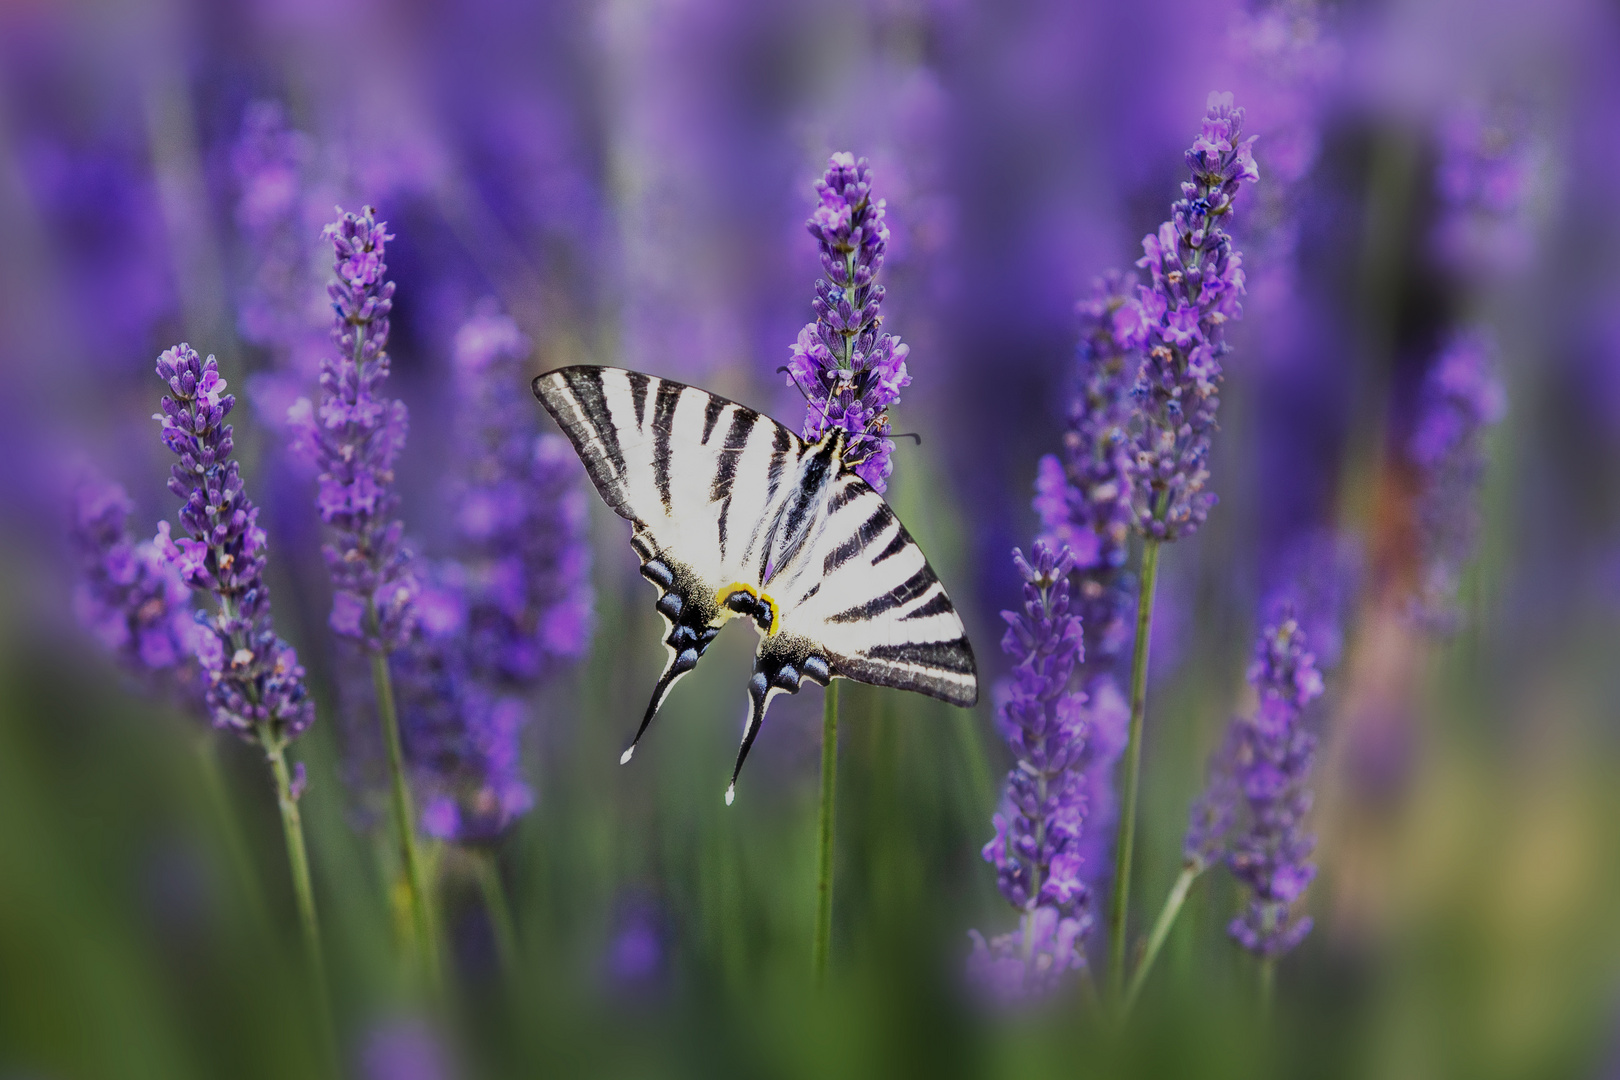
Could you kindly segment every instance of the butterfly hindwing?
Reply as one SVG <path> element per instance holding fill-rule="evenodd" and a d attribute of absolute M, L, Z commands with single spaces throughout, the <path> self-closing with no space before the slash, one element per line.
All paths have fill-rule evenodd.
<path fill-rule="evenodd" d="M 782 600 L 782 632 L 815 642 L 826 654 L 835 675 L 871 684 L 921 692 L 962 707 L 977 701 L 976 667 L 960 616 L 921 550 L 880 495 L 852 472 L 845 472 L 828 493 L 825 518 L 801 560 L 781 574 L 774 593 Z"/>

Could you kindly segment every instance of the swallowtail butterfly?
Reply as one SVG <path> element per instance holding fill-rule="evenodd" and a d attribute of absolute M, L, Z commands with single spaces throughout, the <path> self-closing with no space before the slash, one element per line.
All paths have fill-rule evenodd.
<path fill-rule="evenodd" d="M 655 607 L 666 621 L 668 658 L 631 747 L 620 758 L 626 763 L 674 683 L 693 668 L 728 619 L 748 619 L 762 635 L 748 689 L 752 709 L 725 799 L 731 804 L 738 776 L 771 700 L 779 693 L 796 693 L 805 679 L 826 686 L 833 677 L 921 692 L 959 706 L 972 706 L 978 693 L 974 658 L 958 614 L 927 560 L 885 501 L 843 461 L 846 432 L 833 427 L 815 444 L 750 408 L 680 383 L 610 367 L 572 366 L 536 377 L 533 390 L 571 441 L 606 504 L 633 524 L 632 546 L 641 560 L 641 572 L 661 593 Z"/>

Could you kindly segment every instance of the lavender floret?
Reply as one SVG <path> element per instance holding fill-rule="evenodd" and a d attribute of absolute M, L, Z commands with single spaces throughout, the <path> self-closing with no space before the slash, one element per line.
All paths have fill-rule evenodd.
<path fill-rule="evenodd" d="M 975 930 L 968 976 L 996 1000 L 1007 1002 L 1045 995 L 1062 984 L 1064 974 L 1084 967 L 1083 940 L 1092 923 L 1090 894 L 1079 849 L 1087 810 L 1087 770 L 1093 754 L 1083 692 L 1074 685 L 1077 668 L 1084 656 L 1081 619 L 1071 611 L 1072 552 L 1036 541 L 1031 561 L 1015 550 L 1014 561 L 1025 582 L 1023 611 L 1002 613 L 1009 626 L 1001 646 L 1016 661 L 1009 681 L 1000 688 L 998 725 L 1018 761 L 1008 776 L 1002 807 L 994 817 L 996 836 L 983 850 L 984 859 L 996 866 L 1000 892 L 1021 915 L 1019 929 L 987 940 Z"/>
<path fill-rule="evenodd" d="M 832 155 L 824 177 L 815 183 L 820 202 L 806 226 L 817 241 L 826 278 L 816 281 L 815 320 L 801 329 L 788 365 L 791 379 L 805 391 L 808 401 L 803 437 L 817 441 L 828 429 L 841 426 L 848 434 L 844 458 L 876 491 L 883 492 L 892 469 L 887 409 L 899 399 L 899 390 L 911 382 L 905 363 L 910 349 L 890 334 L 881 334 L 883 287 L 876 282 L 889 241 L 884 200 L 872 198 L 869 161 L 840 152 Z"/>
<path fill-rule="evenodd" d="M 1230 765 L 1246 816 L 1243 830 L 1236 836 L 1226 857 L 1230 870 L 1252 890 L 1245 912 L 1232 921 L 1227 931 L 1241 946 L 1262 957 L 1275 957 L 1292 950 L 1309 932 L 1313 920 L 1292 910 L 1316 873 L 1309 859 L 1316 841 L 1304 826 L 1313 801 L 1309 781 L 1318 739 L 1305 719 L 1308 705 L 1323 693 L 1323 680 L 1297 622 L 1291 617 L 1265 630 L 1247 677 L 1260 697 L 1252 719 L 1234 721 L 1229 741 Z"/>
<path fill-rule="evenodd" d="M 158 415 L 165 445 L 179 457 L 167 485 L 185 503 L 178 516 L 183 535 L 172 537 L 169 522 L 161 522 L 155 545 L 186 585 L 213 598 L 215 610 L 201 622 L 210 631 L 197 640 L 197 657 L 207 680 L 206 702 L 213 724 L 268 747 L 280 747 L 301 734 L 314 719 L 295 651 L 276 636 L 272 623 L 269 593 L 263 579 L 265 535 L 257 523 L 258 511 L 245 493 L 233 453 L 232 427 L 224 421 L 235 405 L 212 355 L 203 362 L 189 345 L 181 344 L 158 357 L 157 373 L 169 386 Z"/>
<path fill-rule="evenodd" d="M 1244 278 L 1241 259 L 1223 225 L 1242 184 L 1259 179 L 1249 140 L 1240 139 L 1243 110 L 1233 106 L 1231 93 L 1212 93 L 1201 133 L 1185 155 L 1193 180 L 1182 185 L 1183 198 L 1172 205 L 1172 218 L 1143 240 L 1144 257 L 1136 264 L 1151 273 L 1151 287 L 1139 286 L 1139 298 L 1127 307 L 1117 326 L 1124 340 L 1144 353 L 1135 389 L 1139 418 L 1133 428 L 1136 480 L 1133 501 L 1136 525 L 1149 539 L 1172 540 L 1193 533 L 1203 522 L 1216 497 L 1207 490 L 1209 442 L 1215 430 L 1225 344 L 1224 324 L 1240 317 Z"/>
<path fill-rule="evenodd" d="M 1479 496 L 1487 461 L 1484 445 L 1486 429 L 1501 420 L 1506 411 L 1506 393 L 1493 372 L 1491 341 L 1480 332 L 1454 337 L 1435 360 L 1421 391 L 1419 416 L 1406 450 L 1420 477 L 1416 513 L 1421 550 L 1421 576 L 1414 605 L 1417 620 L 1433 633 L 1453 633 L 1458 623 L 1456 599 L 1463 568 L 1472 556 L 1480 526 Z"/>
<path fill-rule="evenodd" d="M 386 280 L 385 245 L 392 237 L 369 206 L 359 216 L 348 212 L 324 231 L 334 248 L 336 281 L 327 287 L 335 315 L 332 337 L 338 349 L 321 361 L 319 406 L 300 398 L 289 413 L 298 449 L 319 469 L 317 507 L 321 517 L 336 532 L 336 541 L 323 548 L 336 590 L 330 624 L 339 635 L 359 641 L 370 651 L 392 651 L 408 640 L 413 626 L 416 585 L 409 571 L 411 557 L 402 544 L 403 524 L 395 516 L 399 499 L 393 487 L 393 464 L 404 445 L 408 424 L 406 405 L 379 392 L 391 368 L 386 348 L 395 283 Z"/>

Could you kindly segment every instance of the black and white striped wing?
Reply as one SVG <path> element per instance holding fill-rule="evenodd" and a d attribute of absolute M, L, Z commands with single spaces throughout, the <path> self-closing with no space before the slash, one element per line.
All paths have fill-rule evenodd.
<path fill-rule="evenodd" d="M 534 392 L 573 443 L 604 502 L 635 525 L 637 550 L 644 562 L 655 556 L 678 560 L 713 591 L 733 580 L 744 580 L 744 556 L 754 535 L 784 496 L 781 483 L 804 453 L 805 444 L 791 431 L 754 410 L 696 388 L 636 372 L 607 367 L 574 366 L 547 373 L 534 380 Z"/>
<path fill-rule="evenodd" d="M 960 616 L 921 550 L 880 495 L 853 473 L 845 472 L 830 489 L 825 518 L 803 554 L 768 585 L 781 603 L 782 636 L 809 642 L 825 654 L 834 675 L 870 684 L 920 692 L 966 708 L 976 703 L 978 692 L 975 661 Z"/>

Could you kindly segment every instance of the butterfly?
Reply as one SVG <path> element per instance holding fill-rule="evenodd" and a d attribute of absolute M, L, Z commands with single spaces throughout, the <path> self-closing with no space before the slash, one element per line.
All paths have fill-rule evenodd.
<path fill-rule="evenodd" d="M 825 687 L 834 677 L 920 692 L 963 707 L 977 702 L 976 664 L 961 619 L 922 552 L 887 504 L 844 460 L 847 432 L 833 426 L 814 444 L 753 409 L 681 383 L 612 367 L 570 366 L 536 377 L 532 389 L 574 446 L 605 503 L 633 525 L 631 544 L 641 561 L 640 573 L 660 591 L 656 609 L 666 622 L 668 659 L 635 737 L 620 759 L 626 764 L 673 685 L 696 665 L 727 620 L 744 618 L 761 634 L 748 689 L 750 714 L 726 796 L 731 805 L 738 776 L 774 696 L 797 693 L 805 679 Z"/>

